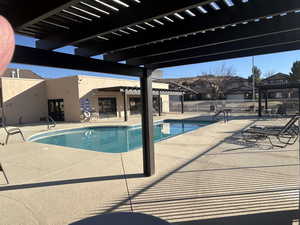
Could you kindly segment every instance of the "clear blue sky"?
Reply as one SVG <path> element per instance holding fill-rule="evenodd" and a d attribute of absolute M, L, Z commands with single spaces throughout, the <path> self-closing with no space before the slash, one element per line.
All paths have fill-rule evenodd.
<path fill-rule="evenodd" d="M 190 77 L 200 75 L 207 72 L 214 71 L 219 68 L 223 65 L 226 65 L 226 67 L 232 67 L 236 71 L 237 75 L 244 77 L 248 77 L 251 73 L 252 61 L 251 57 L 244 57 L 246 58 L 241 58 L 229 60 L 218 61 L 207 63 L 203 63 L 184 66 L 163 69 L 165 78 Z M 267 55 L 255 56 L 255 65 L 261 69 L 263 74 L 264 74 L 270 71 L 276 72 L 289 73 L 293 62 L 300 59 L 300 50 L 296 51 L 293 51 Z M 10 68 L 20 68 L 29 69 L 44 77 L 54 78 L 64 76 L 81 74 L 87 75 L 102 76 L 123 77 L 115 75 L 94 73 L 83 71 L 78 71 L 72 70 L 51 68 L 27 65 L 15 64 L 10 64 Z M 35 39 L 26 37 L 24 36 L 16 35 L 16 43 L 19 45 L 34 47 Z M 59 49 L 57 51 L 68 53 L 73 53 L 73 47 L 72 46 Z M 97 56 L 94 58 L 101 58 L 101 56 Z"/>

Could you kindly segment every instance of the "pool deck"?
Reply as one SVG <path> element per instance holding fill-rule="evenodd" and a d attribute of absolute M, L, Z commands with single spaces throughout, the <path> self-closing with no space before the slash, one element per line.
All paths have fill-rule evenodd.
<path fill-rule="evenodd" d="M 299 174 L 298 143 L 283 149 L 276 148 L 271 149 L 265 141 L 258 145 L 246 144 L 240 137 L 239 132 L 252 124 L 284 124 L 286 119 L 261 120 L 257 121 L 257 117 L 234 118 L 228 123 L 219 122 L 197 130 L 168 139 L 155 144 L 156 175 L 148 178 L 142 176 L 142 149 L 120 154 L 111 154 L 29 142 L 23 143 L 17 135 L 11 139 L 8 145 L 0 147 L 0 161 L 5 171 L 10 183 L 6 186 L 4 177 L 0 170 L 0 225 L 29 225 L 33 224 L 50 225 L 76 224 L 89 216 L 97 220 L 97 215 L 119 211 L 130 211 L 148 213 L 162 218 L 173 224 L 222 224 L 243 224 L 242 221 L 262 221 L 266 224 L 278 224 L 296 224 L 292 221 L 299 204 Z M 140 118 L 136 117 L 127 122 L 119 120 L 106 120 L 96 123 L 68 123 L 58 124 L 55 130 L 97 125 L 131 125 L 139 123 Z M 27 138 L 34 134 L 46 131 L 46 125 L 31 125 L 20 127 Z M 170 119 L 195 118 L 200 115 L 188 114 L 170 114 L 155 118 L 155 120 Z M 0 133 L 0 140 L 4 140 L 4 133 Z"/>

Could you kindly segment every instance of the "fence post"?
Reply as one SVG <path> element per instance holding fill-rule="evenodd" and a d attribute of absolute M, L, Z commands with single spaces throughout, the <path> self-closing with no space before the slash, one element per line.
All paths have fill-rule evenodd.
<path fill-rule="evenodd" d="M 259 109 L 258 110 L 258 116 L 261 117 L 262 117 L 262 91 L 260 87 L 259 89 L 259 100 L 258 105 Z"/>

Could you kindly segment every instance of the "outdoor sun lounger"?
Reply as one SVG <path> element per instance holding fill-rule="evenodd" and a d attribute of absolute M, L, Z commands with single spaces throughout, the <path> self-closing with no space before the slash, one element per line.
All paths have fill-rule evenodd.
<path fill-rule="evenodd" d="M 255 125 L 250 127 L 250 128 L 257 129 L 266 129 L 279 130 L 283 129 L 287 124 L 288 125 L 289 122 L 293 122 L 293 120 L 300 114 L 296 114 L 292 116 L 286 125 L 283 126 L 265 126 Z M 298 134 L 298 126 L 294 123 L 291 128 L 291 131 L 295 133 L 296 134 Z"/>
<path fill-rule="evenodd" d="M 0 173 L 2 171 L 3 174 L 7 184 L 9 184 L 9 182 L 3 167 L 0 162 Z"/>
<path fill-rule="evenodd" d="M 298 139 L 299 127 L 294 124 L 299 120 L 300 116 L 298 115 L 294 115 L 288 122 L 285 126 L 281 127 L 277 126 L 271 127 L 253 127 L 246 130 L 242 132 L 242 134 L 245 140 L 248 141 L 251 139 L 255 139 L 256 143 L 259 139 L 268 139 L 270 143 L 273 147 L 278 147 L 283 148 L 287 146 L 288 145 L 293 145 L 297 140 Z M 279 142 L 283 144 L 283 145 L 274 144 L 272 141 L 271 137 L 276 137 Z"/>
<path fill-rule="evenodd" d="M 20 134 L 23 140 L 25 141 L 25 140 L 24 136 L 22 132 L 19 128 L 15 128 L 7 129 L 7 128 L 4 123 L 2 125 L 6 133 L 6 137 L 5 144 L 9 143 L 8 142 L 8 140 L 11 135 Z"/>

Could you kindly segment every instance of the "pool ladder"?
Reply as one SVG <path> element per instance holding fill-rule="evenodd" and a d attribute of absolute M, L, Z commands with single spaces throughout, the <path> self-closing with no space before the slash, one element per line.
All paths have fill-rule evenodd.
<path fill-rule="evenodd" d="M 218 111 L 213 115 L 213 117 L 216 121 L 217 119 L 217 117 L 222 114 L 223 114 L 223 119 L 224 123 L 228 123 L 229 121 L 229 113 L 232 111 L 228 109 L 223 109 Z"/>

